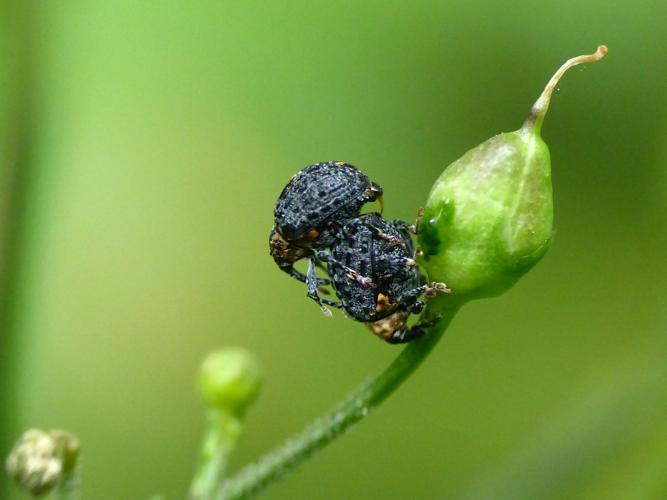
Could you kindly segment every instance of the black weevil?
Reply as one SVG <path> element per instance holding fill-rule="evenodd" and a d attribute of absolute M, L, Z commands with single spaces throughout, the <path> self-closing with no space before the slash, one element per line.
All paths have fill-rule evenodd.
<path fill-rule="evenodd" d="M 328 284 L 328 280 L 318 279 L 315 274 L 317 262 L 313 257 L 313 250 L 328 247 L 334 240 L 332 229 L 359 215 L 361 208 L 366 202 L 378 200 L 382 204 L 382 189 L 354 166 L 343 162 L 335 161 L 314 164 L 306 167 L 296 174 L 285 187 L 277 200 L 274 213 L 274 224 L 269 241 L 270 253 L 279 267 L 297 280 L 308 283 L 308 295 L 320 304 L 324 303 L 335 305 L 332 301 L 320 298 L 317 292 L 317 286 Z M 307 276 L 293 268 L 294 263 L 302 258 L 308 258 L 309 262 Z"/>
<path fill-rule="evenodd" d="M 405 222 L 397 220 L 387 222 L 378 213 L 370 213 L 350 220 L 337 230 L 330 251 L 318 250 L 317 257 L 325 263 L 335 291 L 341 302 L 335 305 L 343 308 L 346 313 L 354 319 L 366 323 L 376 335 L 390 343 L 404 343 L 421 336 L 432 322 L 422 322 L 410 327 L 406 326 L 410 314 L 422 312 L 426 299 L 432 298 L 437 292 L 450 292 L 445 284 L 437 282 L 429 283 L 420 272 L 415 261 L 415 250 L 410 234 L 414 229 Z"/>

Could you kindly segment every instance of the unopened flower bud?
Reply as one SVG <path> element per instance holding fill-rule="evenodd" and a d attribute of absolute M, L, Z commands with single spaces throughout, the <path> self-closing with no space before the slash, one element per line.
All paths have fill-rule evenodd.
<path fill-rule="evenodd" d="M 24 433 L 12 450 L 6 462 L 6 470 L 8 475 L 24 490 L 35 496 L 41 495 L 50 491 L 63 479 L 63 475 L 76 466 L 79 446 L 78 441 L 75 437 L 64 431 L 57 431 L 45 432 L 35 428 Z"/>
<path fill-rule="evenodd" d="M 540 136 L 541 126 L 547 111 L 551 95 L 561 76 L 571 67 L 581 63 L 600 60 L 607 52 L 607 48 L 601 45 L 594 54 L 581 56 L 569 60 L 556 72 L 533 107 L 530 115 L 520 130 L 495 136 L 471 150 L 446 168 L 431 190 L 421 222 L 419 239 L 423 256 L 421 261 L 431 280 L 446 282 L 456 296 L 464 300 L 501 294 L 510 287 L 544 255 L 549 246 L 552 235 L 553 209 L 550 158 L 548 147 Z"/>
<path fill-rule="evenodd" d="M 259 391 L 261 384 L 261 370 L 259 364 L 253 355 L 247 351 L 239 348 L 227 348 L 215 352 L 209 355 L 202 364 L 199 381 L 200 391 L 207 404 L 213 408 L 236 414 L 242 414 L 249 404 L 253 402 Z"/>

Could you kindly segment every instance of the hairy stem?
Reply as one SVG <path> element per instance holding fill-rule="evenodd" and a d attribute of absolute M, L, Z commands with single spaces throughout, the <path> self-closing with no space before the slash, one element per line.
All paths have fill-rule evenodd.
<path fill-rule="evenodd" d="M 438 300 L 438 306 L 445 308 L 437 314 L 443 317 L 424 337 L 407 345 L 394 361 L 379 376 L 364 383 L 346 397 L 344 401 L 332 411 L 312 423 L 301 432 L 293 436 L 280 446 L 263 456 L 258 462 L 246 466 L 234 476 L 223 482 L 215 496 L 216 500 L 229 500 L 247 498 L 285 475 L 338 437 L 369 414 L 372 409 L 380 404 L 405 381 L 428 355 L 443 335 L 460 305 L 450 297 L 446 302 Z"/>

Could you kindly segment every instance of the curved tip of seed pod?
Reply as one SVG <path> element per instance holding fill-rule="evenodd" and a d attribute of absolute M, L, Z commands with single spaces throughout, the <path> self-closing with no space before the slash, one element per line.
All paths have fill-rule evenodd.
<path fill-rule="evenodd" d="M 534 133 L 539 134 L 544 118 L 548 110 L 551 96 L 559 81 L 564 74 L 571 68 L 579 64 L 599 61 L 608 54 L 608 47 L 602 44 L 597 47 L 596 51 L 592 54 L 587 54 L 574 57 L 566 61 L 556 72 L 550 79 L 542 93 L 532 107 L 530 115 L 523 125 L 522 130 Z"/>

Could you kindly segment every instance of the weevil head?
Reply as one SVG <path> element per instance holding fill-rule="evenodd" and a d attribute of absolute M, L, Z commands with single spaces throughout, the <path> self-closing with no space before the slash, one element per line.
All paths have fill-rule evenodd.
<path fill-rule="evenodd" d="M 274 227 L 271 232 L 269 240 L 269 246 L 270 254 L 279 265 L 282 263 L 287 263 L 291 264 L 308 255 L 310 251 L 309 248 L 300 246 L 294 243 L 287 241 Z"/>

